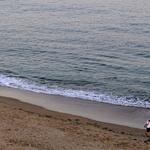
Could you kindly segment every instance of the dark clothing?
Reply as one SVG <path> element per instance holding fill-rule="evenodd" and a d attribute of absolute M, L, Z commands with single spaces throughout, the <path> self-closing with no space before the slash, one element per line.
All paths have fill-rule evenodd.
<path fill-rule="evenodd" d="M 150 128 L 147 128 L 147 132 L 150 132 Z"/>

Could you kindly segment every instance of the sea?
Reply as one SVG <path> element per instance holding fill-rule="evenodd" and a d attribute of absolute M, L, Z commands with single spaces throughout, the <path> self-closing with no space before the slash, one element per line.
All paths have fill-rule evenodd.
<path fill-rule="evenodd" d="M 150 109 L 150 0 L 0 0 L 0 86 L 15 88 L 41 93 L 59 95 L 80 98 L 86 101 L 94 101 L 124 106 L 139 107 Z"/>

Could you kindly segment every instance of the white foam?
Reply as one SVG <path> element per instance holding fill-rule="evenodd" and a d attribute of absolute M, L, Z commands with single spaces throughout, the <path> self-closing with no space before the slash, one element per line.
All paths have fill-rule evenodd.
<path fill-rule="evenodd" d="M 120 97 L 110 94 L 99 93 L 92 91 L 75 90 L 71 89 L 66 89 L 56 86 L 55 87 L 53 86 L 42 85 L 36 82 L 28 80 L 29 79 L 24 79 L 16 77 L 11 77 L 4 75 L 0 75 L 0 85 L 9 87 L 22 89 L 25 90 L 33 91 L 33 92 L 49 94 L 60 95 L 68 97 L 72 97 L 79 98 L 87 100 L 89 100 L 106 103 L 115 104 L 115 105 L 130 106 L 137 107 L 150 108 L 150 102 L 139 99 L 130 98 L 126 97 Z"/>

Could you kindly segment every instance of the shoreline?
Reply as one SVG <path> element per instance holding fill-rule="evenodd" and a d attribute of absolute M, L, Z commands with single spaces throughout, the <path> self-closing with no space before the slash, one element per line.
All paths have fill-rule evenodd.
<path fill-rule="evenodd" d="M 114 124 L 142 129 L 144 129 L 143 125 L 144 125 L 145 121 L 150 117 L 150 109 L 131 107 L 120 106 L 104 103 L 97 102 L 75 98 L 66 97 L 57 95 L 51 95 L 38 93 L 34 93 L 34 92 L 17 89 L 5 87 L 0 87 L 0 96 L 14 98 L 20 100 L 20 101 L 35 105 L 40 106 L 46 109 L 58 112 L 63 113 L 79 116 L 98 121 Z"/>
<path fill-rule="evenodd" d="M 60 100 L 68 106 L 67 100 L 60 96 L 47 95 L 43 95 L 21 90 L 8 88 L 4 88 L 0 87 L 0 95 L 6 95 L 4 96 L 0 96 L 0 132 L 1 130 L 0 139 L 0 149 L 5 150 L 15 150 L 20 149 L 25 150 L 64 150 L 62 149 L 69 150 L 92 150 L 90 149 L 99 150 L 106 150 L 110 149 L 121 150 L 135 150 L 139 149 L 141 150 L 145 150 L 150 148 L 150 138 L 145 135 L 145 129 L 136 128 L 123 125 L 117 124 L 117 118 L 115 124 L 108 122 L 102 122 L 106 119 L 101 118 L 101 121 L 80 115 L 71 114 L 54 110 L 50 110 L 38 105 L 32 104 L 28 102 L 32 99 L 32 103 L 37 103 L 38 99 L 49 97 L 51 97 L 51 104 L 53 109 L 56 109 L 56 104 L 59 105 L 59 110 L 62 106 L 64 110 L 65 108 L 63 104 L 59 104 Z M 72 98 L 69 106 L 73 105 L 72 106 L 77 109 L 81 101 L 82 100 L 75 101 Z M 91 108 L 95 107 L 95 103 L 86 103 L 86 101 L 82 107 L 85 109 L 83 106 Z M 122 111 L 122 114 L 124 114 L 126 110 L 121 107 L 120 110 L 116 110 L 113 108 L 114 112 Z M 108 108 L 108 106 L 103 107 L 105 106 L 101 104 L 101 109 Z M 109 114 L 109 120 L 114 114 Z M 12 97 L 19 97 L 17 99 L 13 98 L 7 98 L 11 96 Z M 101 116 L 101 117 L 105 114 L 103 112 Z M 54 103 L 52 100 L 53 98 L 55 101 Z M 133 112 L 135 110 L 130 108 Z M 22 102 L 20 99 L 22 96 Z M 17 95 L 12 95 L 15 93 Z"/>
<path fill-rule="evenodd" d="M 19 100 L 23 102 L 35 105 L 40 106 L 48 110 L 74 115 L 83 117 L 97 121 L 108 123 L 125 126 L 142 129 L 144 129 L 143 125 L 144 125 L 145 121 L 150 117 L 150 109 L 131 107 L 119 106 L 110 104 L 97 102 L 75 98 L 63 97 L 65 96 L 51 95 L 38 93 L 34 93 L 34 92 L 17 89 L 6 87 L 2 87 L 1 85 L 0 90 L 0 96 L 14 98 Z"/>

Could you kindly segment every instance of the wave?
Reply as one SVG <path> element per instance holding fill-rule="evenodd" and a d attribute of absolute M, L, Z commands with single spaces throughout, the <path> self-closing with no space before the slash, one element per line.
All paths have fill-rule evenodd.
<path fill-rule="evenodd" d="M 88 100 L 106 103 L 117 105 L 125 106 L 140 107 L 146 108 L 150 108 L 150 102 L 147 100 L 143 100 L 139 98 L 137 98 L 126 96 L 122 96 L 122 97 L 112 94 L 101 93 L 96 91 L 92 91 L 78 90 L 64 88 L 60 86 L 52 85 L 47 85 L 41 84 L 37 82 L 25 78 L 17 77 L 13 77 L 1 74 L 0 77 L 0 85 L 8 87 L 21 89 L 35 92 L 39 93 L 50 94 L 59 95 L 68 97 L 79 98 L 86 100 Z"/>

